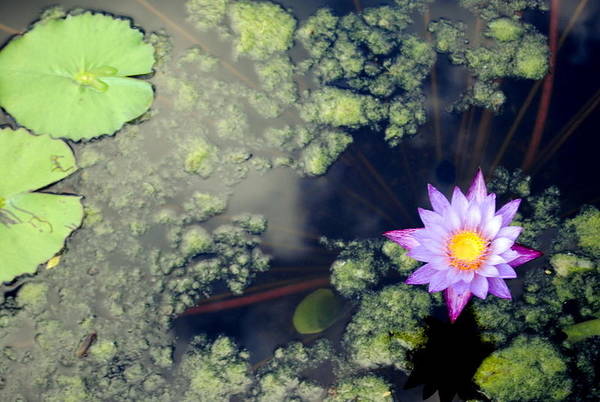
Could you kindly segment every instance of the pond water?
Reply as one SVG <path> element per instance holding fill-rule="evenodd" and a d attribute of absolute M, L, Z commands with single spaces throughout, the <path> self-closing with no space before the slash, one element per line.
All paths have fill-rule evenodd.
<path fill-rule="evenodd" d="M 464 47 L 494 46 L 494 40 L 484 36 L 486 7 L 507 2 L 483 1 L 480 16 L 460 6 L 459 1 L 439 0 L 411 14 L 415 20 L 396 32 L 389 28 L 384 39 L 363 35 L 369 24 L 327 27 L 320 33 L 334 43 L 321 60 L 295 35 L 290 49 L 268 50 L 279 42 L 277 36 L 240 54 L 244 18 L 236 21 L 233 4 L 280 4 L 279 12 L 295 17 L 297 34 L 323 6 L 340 17 L 407 2 L 350 0 L 257 2 L 197 1 L 195 10 L 182 1 L 48 1 L 0 2 L 0 43 L 26 31 L 48 6 L 89 9 L 131 18 L 157 50 L 157 62 L 150 78 L 156 95 L 151 110 L 113 135 L 77 142 L 69 141 L 80 170 L 42 191 L 83 195 L 84 224 L 68 238 L 57 267 L 41 266 L 35 275 L 24 275 L 0 287 L 0 400 L 158 400 L 403 400 L 594 400 L 597 396 L 599 336 L 568 344 L 560 329 L 598 318 L 597 287 L 566 297 L 557 283 L 560 268 L 549 260 L 556 255 L 576 255 L 594 266 L 581 281 L 598 280 L 599 251 L 583 243 L 573 221 L 584 206 L 600 207 L 596 162 L 599 88 L 600 4 L 584 1 L 560 2 L 557 52 L 548 113 L 540 116 L 543 80 L 528 79 L 512 71 L 483 80 L 487 66 L 457 65 L 430 44 L 440 39 L 426 29 L 430 21 L 459 20 L 466 24 Z M 475 303 L 452 325 L 440 296 L 427 296 L 425 285 L 397 288 L 415 266 L 380 235 L 386 231 L 423 226 L 416 208 L 429 208 L 428 182 L 449 196 L 456 185 L 466 189 L 480 167 L 501 204 L 517 197 L 525 198 L 517 221 L 526 228 L 519 241 L 547 255 L 519 269 L 519 279 L 508 280 L 515 304 L 500 304 L 493 295 Z M 471 379 L 485 358 L 517 344 L 524 333 L 534 354 L 540 340 L 564 360 L 564 367 L 540 372 L 549 381 L 515 392 L 475 386 Z M 293 322 L 297 304 L 318 288 L 333 289 L 338 307 L 319 333 L 300 334 Z M 499 111 L 485 110 L 469 90 L 484 80 L 485 90 L 502 91 L 506 99 Z M 549 12 L 534 9 L 516 13 L 532 32 L 549 33 Z M 374 85 L 375 77 L 405 68 L 390 91 L 382 95 Z M 402 56 L 414 38 L 429 49 L 430 62 Z M 392 122 L 391 104 L 402 103 L 413 115 L 405 126 Z M 227 16 L 205 30 L 193 24 L 221 6 Z M 528 164 L 532 134 L 543 120 L 543 137 Z M 0 110 L 0 125 L 20 127 L 6 110 Z M 357 117 L 340 104 L 362 102 Z M 558 306 L 543 289 L 558 287 Z M 362 66 L 352 73 L 352 57 L 361 59 Z M 406 131 L 400 138 L 392 137 L 390 127 Z M 371 51 L 390 42 L 391 51 Z M 340 263 L 353 265 L 354 271 L 342 271 Z M 407 304 L 386 306 L 386 298 Z M 252 52 L 271 52 L 265 58 Z M 415 117 L 422 108 L 426 119 Z"/>

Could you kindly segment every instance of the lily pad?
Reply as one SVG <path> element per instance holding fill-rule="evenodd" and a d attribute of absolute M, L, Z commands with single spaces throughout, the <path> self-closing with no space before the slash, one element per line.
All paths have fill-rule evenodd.
<path fill-rule="evenodd" d="M 342 307 L 342 301 L 329 289 L 318 289 L 307 296 L 298 304 L 293 316 L 293 323 L 296 330 L 302 334 L 315 334 L 323 331 L 330 327 L 339 317 Z"/>
<path fill-rule="evenodd" d="M 88 139 L 105 134 L 112 134 L 121 128 L 124 123 L 138 117 L 148 110 L 152 102 L 154 94 L 150 82 L 132 77 L 150 73 L 154 62 L 154 48 L 143 41 L 144 37 L 141 31 L 132 28 L 129 20 L 114 18 L 106 15 L 88 12 L 80 15 L 50 20 L 37 24 L 28 32 L 11 40 L 0 52 L 0 104 L 22 125 L 37 133 L 75 140 Z"/>
<path fill-rule="evenodd" d="M 68 176 L 77 169 L 72 151 L 63 141 L 52 139 L 46 136 L 33 136 L 23 129 L 14 131 L 10 129 L 0 129 L 0 171 L 3 175 L 0 184 L 0 283 L 10 281 L 22 274 L 35 272 L 38 266 L 51 258 L 62 249 L 65 240 L 81 223 L 84 215 L 80 196 L 60 195 L 33 191 L 47 186 Z"/>

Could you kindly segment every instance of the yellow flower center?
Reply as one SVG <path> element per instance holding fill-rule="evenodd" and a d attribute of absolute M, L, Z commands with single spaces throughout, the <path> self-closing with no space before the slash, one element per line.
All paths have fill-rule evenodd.
<path fill-rule="evenodd" d="M 456 268 L 463 270 L 473 270 L 479 268 L 485 256 L 489 243 L 477 233 L 472 231 L 462 231 L 453 235 L 447 243 L 447 248 L 450 259 L 450 264 Z"/>
<path fill-rule="evenodd" d="M 4 207 L 5 203 L 5 202 L 4 198 L 0 197 L 0 209 Z"/>

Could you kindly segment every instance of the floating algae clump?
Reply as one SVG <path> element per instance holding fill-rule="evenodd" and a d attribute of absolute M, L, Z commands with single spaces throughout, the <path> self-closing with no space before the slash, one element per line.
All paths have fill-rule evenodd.
<path fill-rule="evenodd" d="M 381 250 L 390 260 L 397 270 L 403 273 L 408 273 L 410 272 L 419 265 L 418 261 L 406 255 L 408 251 L 396 243 L 390 241 L 386 241 L 382 246 Z"/>
<path fill-rule="evenodd" d="M 358 311 L 353 317 L 346 330 L 344 337 L 344 344 L 348 353 L 349 362 L 361 368 L 376 368 L 391 366 L 407 371 L 412 369 L 411 355 L 415 350 L 425 346 L 427 340 L 424 318 L 430 315 L 433 303 L 431 295 L 403 284 L 383 288 L 378 292 L 368 292 L 362 298 Z"/>
<path fill-rule="evenodd" d="M 206 230 L 200 226 L 195 226 L 186 230 L 182 237 L 182 242 L 180 247 L 183 255 L 189 258 L 201 253 L 209 252 L 212 248 L 212 238 Z"/>
<path fill-rule="evenodd" d="M 245 55 L 257 60 L 263 60 L 274 54 L 288 50 L 291 46 L 296 25 L 295 18 L 278 5 L 268 2 L 251 2 L 242 0 L 231 5 L 230 14 L 232 27 L 238 36 L 236 40 L 236 52 L 241 55 Z"/>
<path fill-rule="evenodd" d="M 443 18 L 430 23 L 428 29 L 432 33 L 437 50 L 448 54 L 452 63 L 466 66 L 475 77 L 474 86 L 467 91 L 457 105 L 461 109 L 471 105 L 480 106 L 497 111 L 505 101 L 505 95 L 499 88 L 497 79 L 504 77 L 513 77 L 539 80 L 543 78 L 548 69 L 549 50 L 546 37 L 542 35 L 531 25 L 521 21 L 521 17 L 510 11 L 514 7 L 518 11 L 537 6 L 532 2 L 523 1 L 505 2 L 499 1 L 485 2 L 466 0 L 461 3 L 489 22 L 487 29 L 482 34 L 491 40 L 491 43 L 476 46 L 466 42 L 465 24 L 448 20 Z"/>
<path fill-rule="evenodd" d="M 221 213 L 227 208 L 227 200 L 225 196 L 219 195 L 214 195 L 209 193 L 195 192 L 189 201 L 185 202 L 183 206 L 188 215 L 186 221 L 190 221 L 194 220 L 199 221 L 204 221 L 211 217 Z"/>
<path fill-rule="evenodd" d="M 190 349 L 184 356 L 179 369 L 179 383 L 188 383 L 181 385 L 183 389 L 187 389 L 183 401 L 200 401 L 211 402 L 221 400 L 228 400 L 234 395 L 244 393 L 251 385 L 249 358 L 248 353 L 239 349 L 231 339 L 223 336 L 218 337 L 214 342 L 210 342 L 203 336 L 197 336 L 190 345 Z"/>
<path fill-rule="evenodd" d="M 508 401 L 540 400 L 549 401 L 561 401 L 566 399 L 571 391 L 571 382 L 567 376 L 567 367 L 561 355 L 544 339 L 535 337 L 531 338 L 522 337 L 517 339 L 508 347 L 494 352 L 482 362 L 474 377 L 474 381 L 485 395 L 493 400 Z"/>
<path fill-rule="evenodd" d="M 542 35 L 528 35 L 521 41 L 515 56 L 515 75 L 524 78 L 538 80 L 543 78 L 548 70 L 548 61 L 549 51 L 546 42 L 546 38 Z"/>
<path fill-rule="evenodd" d="M 256 386 L 252 389 L 253 400 L 262 402 L 281 401 L 318 401 L 324 398 L 326 390 L 315 381 L 307 380 L 303 374 L 318 369 L 331 358 L 333 353 L 331 345 L 325 340 L 319 340 L 310 346 L 305 346 L 299 342 L 293 342 L 274 351 L 272 359 L 263 367 L 258 370 Z"/>
<path fill-rule="evenodd" d="M 588 259 L 571 254 L 565 254 L 556 254 L 552 256 L 550 262 L 552 266 L 555 270 L 557 274 L 562 277 L 567 277 L 573 273 L 591 271 L 595 269 L 594 263 Z"/>
<path fill-rule="evenodd" d="M 388 267 L 377 260 L 373 247 L 370 243 L 352 242 L 345 247 L 331 266 L 331 283 L 340 294 L 347 297 L 354 296 L 358 294 L 377 283 Z"/>
<path fill-rule="evenodd" d="M 579 245 L 583 250 L 596 258 L 600 258 L 600 211 L 592 207 L 588 207 L 581 212 L 577 217 L 569 221 L 567 226 L 575 229 Z"/>
<path fill-rule="evenodd" d="M 382 118 L 382 113 L 381 106 L 377 100 L 370 96 L 357 94 L 351 91 L 334 88 L 324 88 L 324 89 L 313 92 L 307 103 L 304 104 L 301 115 L 307 121 L 330 125 L 336 127 L 357 127 Z"/>
<path fill-rule="evenodd" d="M 206 30 L 210 28 L 216 27 L 220 24 L 226 15 L 227 7 L 230 1 L 231 0 L 188 0 L 185 5 L 189 16 L 188 20 L 201 30 Z"/>
<path fill-rule="evenodd" d="M 311 176 L 316 176 L 324 174 L 332 164 L 336 161 L 339 156 L 353 140 L 351 136 L 339 131 L 325 130 L 321 134 L 321 138 L 313 142 L 303 150 L 301 159 L 303 168 L 305 173 Z"/>
<path fill-rule="evenodd" d="M 204 178 L 206 178 L 210 176 L 214 170 L 218 159 L 218 148 L 202 139 L 196 139 L 193 145 L 191 146 L 186 158 L 184 168 L 186 172 L 196 174 Z"/>
<path fill-rule="evenodd" d="M 513 41 L 518 39 L 524 33 L 524 28 L 519 22 L 509 18 L 500 18 L 489 22 L 488 26 L 489 30 L 488 35 L 491 37 L 500 41 Z"/>
<path fill-rule="evenodd" d="M 308 121 L 339 127 L 359 128 L 367 125 L 379 128 L 378 124 L 387 123 L 386 138 L 391 146 L 397 145 L 402 135 L 415 133 L 418 126 L 425 122 L 425 100 L 421 93 L 423 84 L 436 58 L 434 49 L 428 42 L 404 32 L 412 20 L 410 14 L 415 8 L 420 9 L 423 2 L 402 2 L 395 6 L 386 6 L 370 8 L 361 13 L 353 13 L 339 18 L 327 9 L 319 10 L 301 25 L 296 36 L 311 56 L 300 64 L 299 71 L 312 71 L 322 87 L 312 91 L 302 107 L 301 116 Z"/>
<path fill-rule="evenodd" d="M 343 402 L 350 401 L 373 402 L 392 402 L 393 400 L 390 384 L 383 379 L 375 375 L 365 375 L 363 376 L 358 376 L 345 379 L 328 391 L 330 395 L 324 400 L 328 402 Z"/>

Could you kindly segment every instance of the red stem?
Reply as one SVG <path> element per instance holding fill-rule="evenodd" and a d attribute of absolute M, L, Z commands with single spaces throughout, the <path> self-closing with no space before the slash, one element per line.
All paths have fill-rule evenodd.
<path fill-rule="evenodd" d="M 313 288 L 329 285 L 329 276 L 314 279 L 261 292 L 213 303 L 202 304 L 191 308 L 182 313 L 181 316 L 207 313 L 240 307 L 285 296 L 291 294 L 298 293 Z"/>
<path fill-rule="evenodd" d="M 550 51 L 549 72 L 544 81 L 540 103 L 532 136 L 522 167 L 525 170 L 529 170 L 534 160 L 541 141 L 542 136 L 548 114 L 553 87 L 556 63 L 556 59 L 558 38 L 558 18 L 559 14 L 560 0 L 551 0 L 550 24 L 549 29 L 549 41 Z"/>

